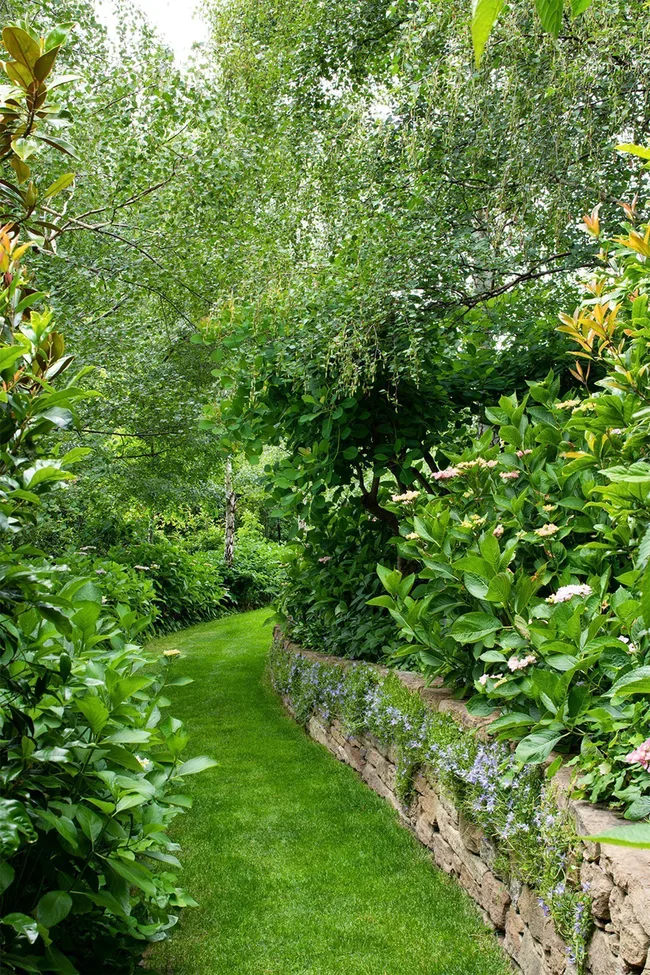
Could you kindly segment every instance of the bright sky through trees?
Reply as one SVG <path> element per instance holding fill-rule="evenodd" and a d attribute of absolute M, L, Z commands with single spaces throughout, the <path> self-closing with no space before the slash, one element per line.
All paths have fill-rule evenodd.
<path fill-rule="evenodd" d="M 207 34 L 207 26 L 198 14 L 199 0 L 134 0 L 173 51 L 180 62 L 185 62 L 194 43 L 205 39 Z M 102 20 L 111 28 L 115 25 L 115 14 L 112 0 L 95 0 Z"/>

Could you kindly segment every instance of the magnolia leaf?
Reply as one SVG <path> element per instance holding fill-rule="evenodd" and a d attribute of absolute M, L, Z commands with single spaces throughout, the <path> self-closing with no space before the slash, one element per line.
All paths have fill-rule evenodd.
<path fill-rule="evenodd" d="M 544 29 L 555 37 L 558 36 L 562 23 L 562 19 L 564 0 L 535 0 L 536 8 Z"/>
<path fill-rule="evenodd" d="M 650 147 L 645 147 L 629 143 L 624 144 L 617 144 L 614 148 L 618 151 L 635 155 L 646 160 L 650 160 Z"/>
<path fill-rule="evenodd" d="M 40 82 L 45 81 L 52 69 L 59 51 L 59 47 L 53 47 L 38 58 L 34 66 L 33 72 L 36 79 Z"/>
<path fill-rule="evenodd" d="M 44 49 L 46 52 L 54 48 L 59 48 L 66 40 L 70 32 L 75 26 L 75 22 L 65 22 L 58 25 L 50 31 L 45 39 Z"/>
<path fill-rule="evenodd" d="M 38 60 L 41 55 L 41 51 L 37 42 L 24 30 L 16 26 L 6 26 L 2 32 L 2 39 L 5 46 L 13 59 L 31 70 Z"/>
<path fill-rule="evenodd" d="M 42 195 L 42 199 L 50 199 L 52 198 L 73 184 L 75 177 L 75 173 L 65 173 L 56 180 L 46 189 Z"/>
<path fill-rule="evenodd" d="M 588 9 L 592 5 L 593 0 L 571 0 L 571 14 L 573 18 L 577 17 Z"/>
<path fill-rule="evenodd" d="M 485 46 L 503 6 L 505 0 L 472 0 L 472 11 L 471 30 L 476 66 L 479 67 Z"/>
<path fill-rule="evenodd" d="M 70 896 L 66 891 L 52 891 L 44 895 L 39 901 L 36 908 L 36 915 L 40 924 L 49 929 L 54 926 L 67 917 L 72 907 L 72 900 Z"/>
<path fill-rule="evenodd" d="M 580 836 L 580 840 L 634 848 L 650 849 L 650 824 L 637 824 L 633 825 L 617 827 L 599 834 L 593 835 L 586 835 Z"/>
<path fill-rule="evenodd" d="M 191 759 L 182 764 L 175 773 L 174 778 L 176 778 L 187 775 L 195 774 L 216 766 L 218 764 L 215 760 L 205 756 L 200 756 Z"/>

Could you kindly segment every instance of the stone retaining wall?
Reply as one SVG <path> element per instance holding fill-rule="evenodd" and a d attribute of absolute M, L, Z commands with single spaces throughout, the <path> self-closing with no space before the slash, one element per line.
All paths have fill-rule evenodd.
<path fill-rule="evenodd" d="M 499 875 L 495 866 L 496 848 L 478 828 L 464 818 L 446 796 L 439 793 L 421 773 L 415 780 L 414 798 L 409 808 L 402 807 L 395 794 L 396 756 L 392 750 L 369 736 L 350 737 L 338 720 L 327 722 L 312 714 L 307 726 L 308 734 L 357 771 L 369 787 L 393 805 L 403 822 L 432 853 L 436 864 L 447 873 L 453 874 L 481 909 L 487 923 L 495 929 L 516 970 L 528 975 L 571 975 L 575 971 L 567 958 L 566 946 L 555 930 L 553 921 L 544 914 L 533 889 Z M 587 972 L 591 975 L 650 975 L 650 852 L 589 843 L 585 845 L 580 878 L 590 886 L 595 929 L 590 946 Z M 399 673 L 400 678 L 412 692 L 421 696 L 432 709 L 450 713 L 458 722 L 485 737 L 486 719 L 476 719 L 442 687 L 427 687 L 416 674 Z M 568 799 L 569 775 L 564 769 L 555 776 L 561 803 L 573 811 L 580 834 L 594 834 L 621 824 L 621 820 L 605 807 Z M 312 661 L 333 663 L 346 669 L 352 664 L 349 660 L 307 652 L 283 639 L 284 646 Z M 291 703 L 285 699 L 284 704 L 291 713 Z"/>

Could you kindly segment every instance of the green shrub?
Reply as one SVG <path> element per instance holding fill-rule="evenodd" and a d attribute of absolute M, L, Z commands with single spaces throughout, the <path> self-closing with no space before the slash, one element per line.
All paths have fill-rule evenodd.
<path fill-rule="evenodd" d="M 585 772 L 578 788 L 591 799 L 607 799 L 625 807 L 630 818 L 650 816 L 650 774 L 630 753 L 650 736 L 650 636 L 650 531 L 648 437 L 650 390 L 648 343 L 650 336 L 648 246 L 649 228 L 626 224 L 626 234 L 604 249 L 605 270 L 586 286 L 586 299 L 572 316 L 561 316 L 563 329 L 578 345 L 580 358 L 572 371 L 582 388 L 561 397 L 559 381 L 551 373 L 544 382 L 530 383 L 527 397 L 505 396 L 485 414 L 490 427 L 463 454 L 446 447 L 446 462 L 434 475 L 430 493 L 415 491 L 393 496 L 387 505 L 401 517 L 400 551 L 416 568 L 410 576 L 379 566 L 379 575 L 388 594 L 371 601 L 388 609 L 411 656 L 416 653 L 425 672 L 473 694 L 469 707 L 479 714 L 502 709 L 491 729 L 504 738 L 521 738 L 516 753 L 521 762 L 544 762 L 552 751 L 581 752 L 576 764 Z"/>
<path fill-rule="evenodd" d="M 240 610 L 256 608 L 268 604 L 279 596 L 282 589 L 284 574 L 284 566 L 287 556 L 285 547 L 267 540 L 261 536 L 247 534 L 241 530 L 236 533 L 236 540 L 232 565 L 227 565 L 221 556 L 220 561 L 224 584 L 228 592 L 229 601 Z"/>
<path fill-rule="evenodd" d="M 170 632 L 186 626 L 216 618 L 223 612 L 227 594 L 223 584 L 222 564 L 210 553 L 190 553 L 180 545 L 164 541 L 152 543 L 140 543 L 112 548 L 108 554 L 114 560 L 128 566 L 148 579 L 155 593 L 154 601 L 158 612 L 155 623 L 156 630 L 161 633 Z"/>
<path fill-rule="evenodd" d="M 5 213 L 24 209 L 0 234 L 1 312 L 3 340 L 0 344 L 0 737 L 0 952 L 3 973 L 132 973 L 147 942 L 163 939 L 176 921 L 179 908 L 194 903 L 176 884 L 177 849 L 165 832 L 172 819 L 191 804 L 182 791 L 184 777 L 214 764 L 210 759 L 180 760 L 187 738 L 179 720 L 165 716 L 167 688 L 187 681 L 171 674 L 172 659 L 154 660 L 134 642 L 152 620 L 123 602 L 135 594 L 140 609 L 152 594 L 136 584 L 132 574 L 104 563 L 103 574 L 74 574 L 70 566 L 54 563 L 26 541 L 55 490 L 72 477 L 71 467 L 88 453 L 80 448 L 62 454 L 55 434 L 76 426 L 75 405 L 90 394 L 79 385 L 83 372 L 66 383 L 61 380 L 72 361 L 48 311 L 38 311 L 46 295 L 35 291 L 19 261 L 29 245 L 19 239 L 25 222 L 37 233 L 37 193 L 24 160 L 16 155 L 8 137 L 30 132 L 30 166 L 38 145 L 39 118 L 52 119 L 45 82 L 66 32 L 64 28 L 43 39 L 20 28 L 6 27 L 2 40 L 21 60 L 3 63 L 15 87 L 3 91 L 2 197 Z M 72 182 L 66 175 L 43 196 L 49 200 Z M 14 184 L 7 162 L 11 162 L 25 189 Z"/>
<path fill-rule="evenodd" d="M 378 532 L 368 516 L 356 510 L 337 509 L 325 523 L 307 526 L 299 542 L 284 547 L 284 556 L 287 563 L 286 582 L 277 601 L 279 619 L 299 643 L 317 651 L 375 661 L 397 649 L 400 644 L 391 621 L 368 605 L 368 601 L 383 591 L 375 569 L 390 536 L 389 532 Z"/>

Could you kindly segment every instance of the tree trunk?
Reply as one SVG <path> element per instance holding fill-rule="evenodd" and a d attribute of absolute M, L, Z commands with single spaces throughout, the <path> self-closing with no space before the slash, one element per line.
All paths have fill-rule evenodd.
<path fill-rule="evenodd" d="M 232 565 L 234 553 L 235 531 L 236 500 L 236 495 L 233 488 L 232 467 L 232 460 L 229 456 L 226 461 L 225 478 L 226 510 L 225 511 L 225 561 L 227 565 Z"/>

